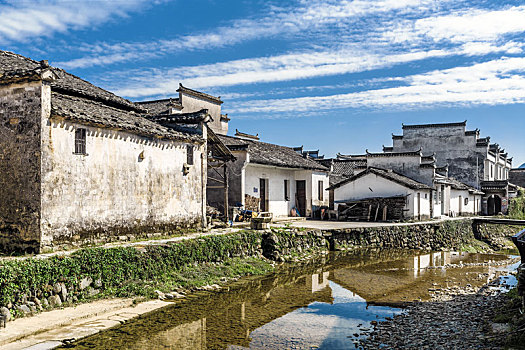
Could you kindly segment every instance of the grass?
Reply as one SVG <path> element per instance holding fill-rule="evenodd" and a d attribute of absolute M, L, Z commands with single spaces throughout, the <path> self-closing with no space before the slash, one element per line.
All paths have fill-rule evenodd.
<path fill-rule="evenodd" d="M 492 251 L 492 250 L 488 244 L 482 241 L 475 239 L 471 239 L 468 243 L 460 245 L 457 249 L 461 252 L 476 253 L 483 253 Z"/>
<path fill-rule="evenodd" d="M 265 259 L 256 257 L 250 257 L 246 258 L 232 258 L 220 263 L 203 263 L 187 265 L 181 268 L 163 273 L 159 275 L 153 280 L 131 280 L 118 287 L 109 288 L 96 296 L 96 299 L 111 297 L 138 297 L 139 300 L 145 300 L 157 298 L 156 290 L 167 292 L 184 290 L 188 291 L 196 288 L 214 284 L 221 284 L 241 277 L 267 274 L 274 269 L 273 265 Z"/>

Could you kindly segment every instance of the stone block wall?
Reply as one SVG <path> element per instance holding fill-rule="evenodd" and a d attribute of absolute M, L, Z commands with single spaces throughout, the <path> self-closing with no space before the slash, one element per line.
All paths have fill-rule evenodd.
<path fill-rule="evenodd" d="M 330 230 L 331 236 L 331 243 L 332 249 L 358 247 L 398 248 L 407 249 L 435 250 L 456 249 L 474 239 L 471 220 L 460 220 L 431 224 L 422 224 L 364 228 L 333 230 Z"/>
<path fill-rule="evenodd" d="M 41 143 L 40 131 L 42 108 L 42 91 L 50 88 L 39 82 L 27 82 L 29 83 L 13 84 L 0 87 L 0 231 L 0 251 L 9 252 L 16 251 L 37 251 L 40 243 L 40 201 L 41 157 L 40 153 Z"/>

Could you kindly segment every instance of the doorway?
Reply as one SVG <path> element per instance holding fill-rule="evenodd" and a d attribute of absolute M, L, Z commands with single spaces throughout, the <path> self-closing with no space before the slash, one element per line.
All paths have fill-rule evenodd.
<path fill-rule="evenodd" d="M 491 216 L 496 215 L 501 212 L 501 198 L 497 195 L 492 195 L 488 197 L 487 204 L 487 214 Z"/>
<path fill-rule="evenodd" d="M 260 183 L 259 187 L 260 195 L 260 210 L 263 212 L 267 212 L 269 208 L 268 198 L 267 191 L 268 187 L 267 185 L 268 179 L 266 179 L 260 178 Z"/>
<path fill-rule="evenodd" d="M 296 206 L 298 211 L 301 216 L 306 216 L 306 180 L 297 180 L 296 183 Z"/>

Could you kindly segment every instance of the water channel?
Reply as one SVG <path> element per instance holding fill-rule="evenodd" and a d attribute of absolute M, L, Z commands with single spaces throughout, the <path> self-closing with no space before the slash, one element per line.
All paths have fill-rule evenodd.
<path fill-rule="evenodd" d="M 242 279 L 216 292 L 197 292 L 175 302 L 169 306 L 125 324 L 71 344 L 67 348 L 84 349 L 305 349 L 351 349 L 355 347 L 354 342 L 371 328 L 371 322 L 383 320 L 404 311 L 400 306 L 407 301 L 430 299 L 430 290 L 468 284 L 479 288 L 493 278 L 496 271 L 501 268 L 482 264 L 508 259 L 507 255 L 497 255 L 445 252 L 423 253 L 395 250 L 359 250 L 347 253 L 334 253 L 302 265 L 284 265 L 270 275 Z"/>

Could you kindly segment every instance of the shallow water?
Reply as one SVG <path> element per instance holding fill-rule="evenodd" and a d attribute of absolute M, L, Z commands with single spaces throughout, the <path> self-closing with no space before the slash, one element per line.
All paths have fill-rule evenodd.
<path fill-rule="evenodd" d="M 479 287 L 488 282 L 501 267 L 490 267 L 482 264 L 507 259 L 507 255 L 497 255 L 443 252 L 423 253 L 392 250 L 360 250 L 354 252 L 333 254 L 301 266 L 285 265 L 270 275 L 243 279 L 217 292 L 197 292 L 182 300 L 178 300 L 172 305 L 128 323 L 74 343 L 70 347 L 81 349 L 266 349 L 352 349 L 357 338 L 364 336 L 372 327 L 371 322 L 380 321 L 403 311 L 396 307 L 407 301 L 431 299 L 429 289 L 448 288 L 457 285 Z"/>

